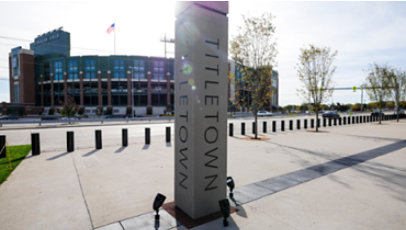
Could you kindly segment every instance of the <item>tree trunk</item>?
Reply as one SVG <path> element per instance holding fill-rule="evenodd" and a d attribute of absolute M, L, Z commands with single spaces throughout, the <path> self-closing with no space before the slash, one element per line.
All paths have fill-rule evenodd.
<path fill-rule="evenodd" d="M 382 116 L 381 112 L 382 114 L 382 110 L 380 107 L 379 112 L 379 124 L 381 124 Z"/>
<path fill-rule="evenodd" d="M 399 107 L 398 105 L 397 109 L 396 113 L 397 111 L 396 118 L 398 123 L 399 121 Z"/>
<path fill-rule="evenodd" d="M 319 111 L 316 111 L 316 132 L 318 132 L 318 124 L 319 126 L 318 117 Z"/>
<path fill-rule="evenodd" d="M 255 139 L 258 139 L 258 126 L 257 117 L 257 113 L 256 111 L 254 116 L 255 118 Z"/>

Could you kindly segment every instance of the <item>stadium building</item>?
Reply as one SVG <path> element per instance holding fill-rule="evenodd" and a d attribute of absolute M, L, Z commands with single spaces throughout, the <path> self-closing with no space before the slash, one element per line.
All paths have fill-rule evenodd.
<path fill-rule="evenodd" d="M 12 49 L 9 55 L 10 95 L 10 103 L 23 105 L 26 113 L 45 113 L 62 107 L 68 101 L 72 101 L 79 107 L 83 108 L 86 114 L 97 114 L 109 110 L 116 114 L 128 114 L 132 111 L 135 115 L 158 114 L 169 113 L 173 111 L 174 97 L 174 58 L 136 56 L 123 56 L 119 55 L 101 56 L 70 56 L 70 33 L 65 31 L 60 28 L 38 36 L 30 46 L 30 50 L 19 47 Z M 278 106 L 278 72 L 273 71 L 273 82 L 271 87 L 275 88 L 274 95 L 270 99 L 272 106 Z M 235 111 L 233 104 L 235 92 L 235 82 L 232 78 L 229 85 L 229 111 Z M 230 70 L 236 71 L 234 76 L 239 77 L 238 70 L 230 61 Z"/>

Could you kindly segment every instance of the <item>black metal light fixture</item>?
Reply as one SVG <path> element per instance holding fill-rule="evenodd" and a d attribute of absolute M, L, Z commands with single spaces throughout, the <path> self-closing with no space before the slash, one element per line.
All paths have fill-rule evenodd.
<path fill-rule="evenodd" d="M 229 192 L 229 196 L 232 200 L 234 198 L 233 195 L 233 189 L 235 188 L 235 184 L 232 177 L 227 177 L 226 183 L 227 181 L 227 186 L 229 187 L 230 193 Z"/>
<path fill-rule="evenodd" d="M 162 205 L 164 202 L 166 198 L 165 196 L 159 193 L 158 193 L 155 198 L 154 202 L 153 203 L 153 208 L 155 211 L 156 212 L 155 219 L 156 223 L 158 221 L 159 223 L 159 209 Z"/>
<path fill-rule="evenodd" d="M 227 199 L 222 199 L 224 200 L 220 200 L 219 203 L 220 209 L 224 219 L 223 220 L 223 226 L 228 226 L 229 224 L 227 219 L 230 215 L 230 207 L 229 200 Z"/>

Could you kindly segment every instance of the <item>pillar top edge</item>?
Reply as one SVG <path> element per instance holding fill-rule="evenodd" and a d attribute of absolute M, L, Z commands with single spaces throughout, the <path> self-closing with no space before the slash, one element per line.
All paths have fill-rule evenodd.
<path fill-rule="evenodd" d="M 222 14 L 228 14 L 229 10 L 228 1 L 192 1 L 190 2 L 184 1 L 180 2 L 177 2 L 176 9 L 176 16 L 180 15 L 183 12 L 187 9 L 192 6 L 196 6 L 206 8 L 209 10 L 212 10 Z"/>

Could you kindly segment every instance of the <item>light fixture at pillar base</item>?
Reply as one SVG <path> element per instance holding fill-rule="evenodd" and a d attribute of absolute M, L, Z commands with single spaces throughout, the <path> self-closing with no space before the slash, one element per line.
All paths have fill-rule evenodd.
<path fill-rule="evenodd" d="M 158 193 L 155 198 L 155 199 L 153 203 L 153 209 L 154 209 L 156 213 L 155 218 L 155 226 L 157 229 L 157 225 L 159 228 L 159 208 L 161 207 L 164 202 L 166 198 L 165 196 L 159 193 Z"/>
<path fill-rule="evenodd" d="M 228 226 L 229 224 L 227 219 L 230 215 L 230 205 L 228 199 L 222 199 L 224 200 L 220 200 L 219 203 L 220 209 L 223 216 L 223 226 Z"/>
<path fill-rule="evenodd" d="M 228 186 L 230 190 L 229 196 L 232 200 L 234 198 L 233 195 L 233 189 L 235 188 L 235 184 L 232 177 L 227 177 L 226 183 L 227 181 L 227 186 Z"/>

